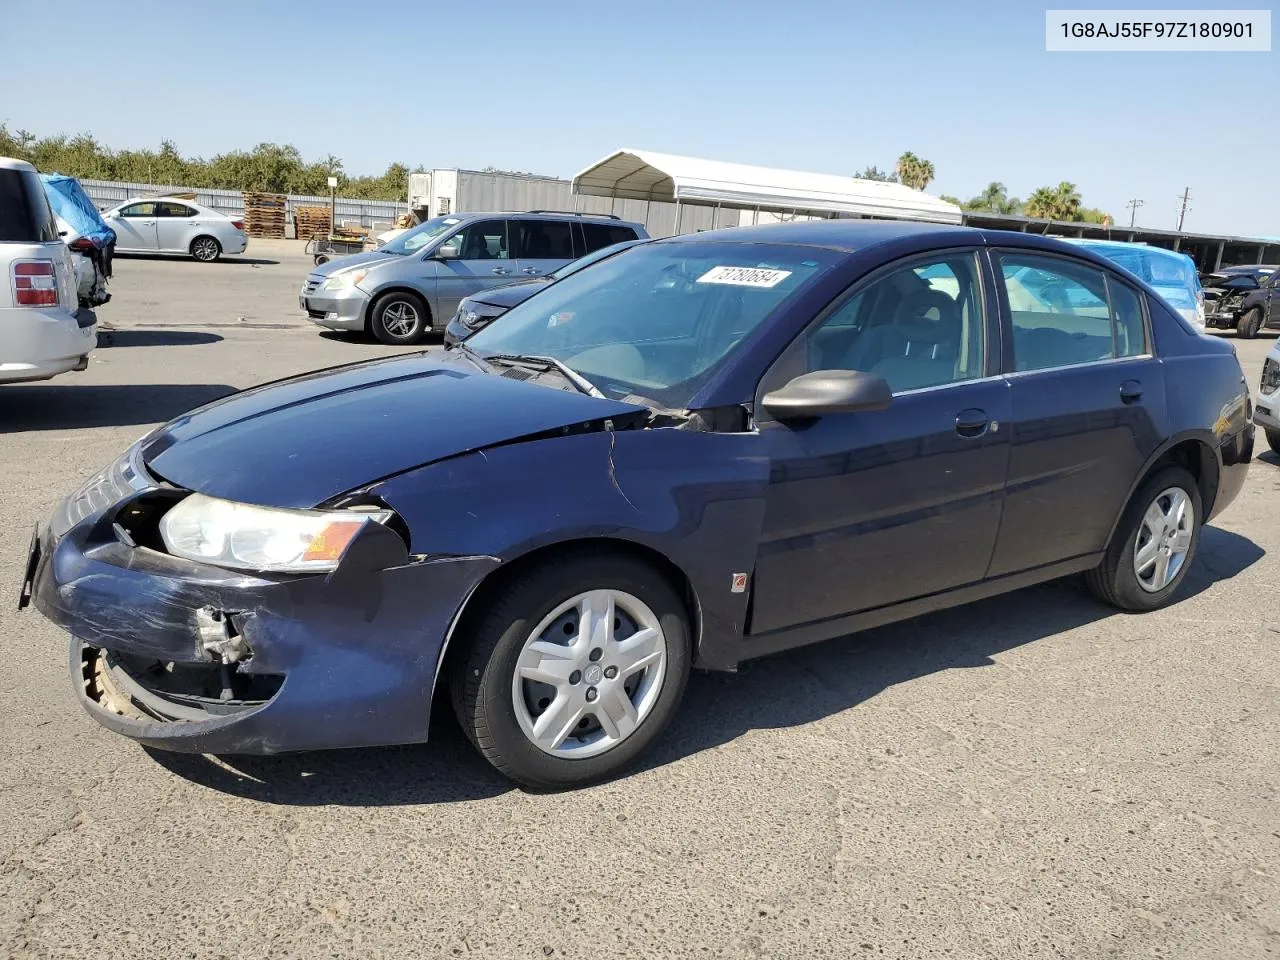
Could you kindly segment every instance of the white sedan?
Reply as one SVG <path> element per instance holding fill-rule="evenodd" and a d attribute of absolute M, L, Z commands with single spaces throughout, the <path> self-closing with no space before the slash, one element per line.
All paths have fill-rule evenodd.
<path fill-rule="evenodd" d="M 104 213 L 104 218 L 117 234 L 116 253 L 171 253 L 189 255 L 202 262 L 213 262 L 224 254 L 240 254 L 246 249 L 247 241 L 243 219 L 234 219 L 188 200 L 157 198 L 153 199 L 132 199 Z"/>

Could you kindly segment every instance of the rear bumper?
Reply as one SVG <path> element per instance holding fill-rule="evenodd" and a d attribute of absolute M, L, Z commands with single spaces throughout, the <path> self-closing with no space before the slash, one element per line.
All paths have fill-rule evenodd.
<path fill-rule="evenodd" d="M 347 561 L 331 576 L 263 577 L 197 564 L 120 541 L 111 520 L 132 495 L 79 521 L 59 539 L 47 525 L 36 533 L 29 591 L 37 610 L 69 632 L 72 681 L 83 706 L 102 726 L 156 748 L 199 753 L 266 753 L 425 741 L 437 668 L 448 629 L 467 594 L 498 561 L 481 557 L 439 559 L 384 569 L 360 569 L 362 561 Z M 147 672 L 138 665 L 165 665 L 171 675 L 230 677 L 227 688 L 269 690 L 265 698 L 235 696 L 193 719 L 166 717 L 144 709 L 120 715 L 85 676 L 102 650 L 129 660 L 145 685 Z M 250 651 L 248 657 L 224 668 L 206 647 L 209 610 L 221 612 Z"/>
<path fill-rule="evenodd" d="M 242 234 L 238 236 L 233 236 L 227 239 L 225 243 L 222 243 L 222 253 L 231 255 L 240 254 L 246 251 L 248 243 L 247 236 Z"/>
<path fill-rule="evenodd" d="M 15 382 L 46 379 L 87 365 L 87 357 L 96 345 L 96 317 L 90 309 L 75 312 L 59 309 L 3 308 L 0 312 L 0 382 Z"/>

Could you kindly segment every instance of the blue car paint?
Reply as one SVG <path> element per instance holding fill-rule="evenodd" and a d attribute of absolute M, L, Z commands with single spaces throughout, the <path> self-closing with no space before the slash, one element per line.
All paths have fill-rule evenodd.
<path fill-rule="evenodd" d="M 393 508 L 410 532 L 411 542 L 392 549 L 387 528 L 369 532 L 370 550 L 351 550 L 331 576 L 267 579 L 229 573 L 120 543 L 111 522 L 121 503 L 98 508 L 59 539 L 44 528 L 32 588 L 38 609 L 71 632 L 73 669 L 82 643 L 195 661 L 193 610 L 203 605 L 241 613 L 255 656 L 245 668 L 285 674 L 284 686 L 266 705 L 233 718 L 192 723 L 146 723 L 113 716 L 84 696 L 92 715 L 115 730 L 169 750 L 260 752 L 424 740 L 431 697 L 450 634 L 469 596 L 506 566 L 585 540 L 612 540 L 668 564 L 686 583 L 701 667 L 731 669 L 744 659 L 933 610 L 1096 565 L 1132 491 L 1161 453 L 1185 439 L 1203 443 L 1204 492 L 1215 516 L 1240 490 L 1253 449 L 1248 394 L 1230 344 L 1197 336 L 1145 287 L 1155 356 L 1033 373 L 1041 387 L 1019 393 L 1007 349 L 1010 318 L 1001 298 L 990 304 L 988 377 L 898 398 L 888 410 L 786 426 L 770 419 L 756 401 L 771 367 L 794 337 L 850 283 L 898 257 L 945 247 L 1041 249 L 1114 269 L 1104 258 L 1042 237 L 922 225 L 830 223 L 720 232 L 717 241 L 806 243 L 840 260 L 746 338 L 692 400 L 691 410 L 756 403 L 757 430 L 721 432 L 640 425 L 641 410 L 628 404 L 504 380 L 458 357 L 446 362 L 418 356 L 354 365 L 249 391 L 182 417 L 143 441 L 148 466 L 170 483 L 263 504 L 299 506 L 370 496 Z M 956 435 L 957 420 L 977 408 L 990 427 L 974 444 Z M 1145 388 L 1138 411 L 1120 401 L 1120 385 L 1134 378 Z M 388 416 L 412 394 L 424 425 Z M 1039 556 L 1054 535 L 1073 537 L 1070 550 Z M 1197 388 L 1165 391 L 1166 367 Z M 730 588 L 736 573 L 751 574 L 750 592 Z M 985 282 L 993 282 L 993 266 L 982 252 Z"/>

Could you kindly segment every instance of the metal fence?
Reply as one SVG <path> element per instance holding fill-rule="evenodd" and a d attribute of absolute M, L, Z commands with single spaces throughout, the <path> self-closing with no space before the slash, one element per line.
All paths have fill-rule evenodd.
<path fill-rule="evenodd" d="M 82 179 L 81 184 L 99 209 L 107 209 L 134 197 L 151 196 L 167 193 L 194 193 L 197 203 L 230 217 L 241 217 L 244 213 L 243 197 L 240 191 L 217 189 L 193 188 L 170 184 L 150 184 Z M 407 204 L 388 201 L 366 200 L 338 197 L 335 202 L 335 220 L 338 225 L 359 226 L 376 230 L 391 229 L 397 216 L 406 212 Z M 329 206 L 330 198 L 326 196 L 288 195 L 286 199 L 286 217 L 291 220 L 296 206 Z"/>

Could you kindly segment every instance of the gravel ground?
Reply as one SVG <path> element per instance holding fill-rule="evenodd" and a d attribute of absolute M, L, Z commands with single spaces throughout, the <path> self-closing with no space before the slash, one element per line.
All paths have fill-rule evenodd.
<path fill-rule="evenodd" d="M 102 320 L 113 326 L 86 371 L 43 384 L 0 388 L 0 583 L 9 594 L 0 609 L 0 955 L 11 957 L 522 957 L 1075 957 L 1248 958 L 1280 955 L 1280 657 L 1280 513 L 1280 459 L 1260 457 L 1239 500 L 1206 533 L 1180 603 L 1155 614 L 1125 617 L 1094 602 L 1073 582 L 1055 583 L 751 664 L 736 676 L 696 676 L 677 724 L 640 770 L 614 783 L 556 797 L 521 792 L 491 772 L 442 712 L 431 745 L 271 758 L 206 758 L 151 754 L 98 728 L 72 699 L 62 634 L 37 614 L 13 609 L 30 526 L 83 478 L 154 424 L 227 391 L 314 368 L 389 353 L 379 345 L 321 335 L 298 315 L 295 294 L 308 265 L 297 244 L 253 242 L 249 256 L 209 266 L 171 259 L 121 259 Z M 1238 344 L 1251 384 L 1272 340 Z"/>

